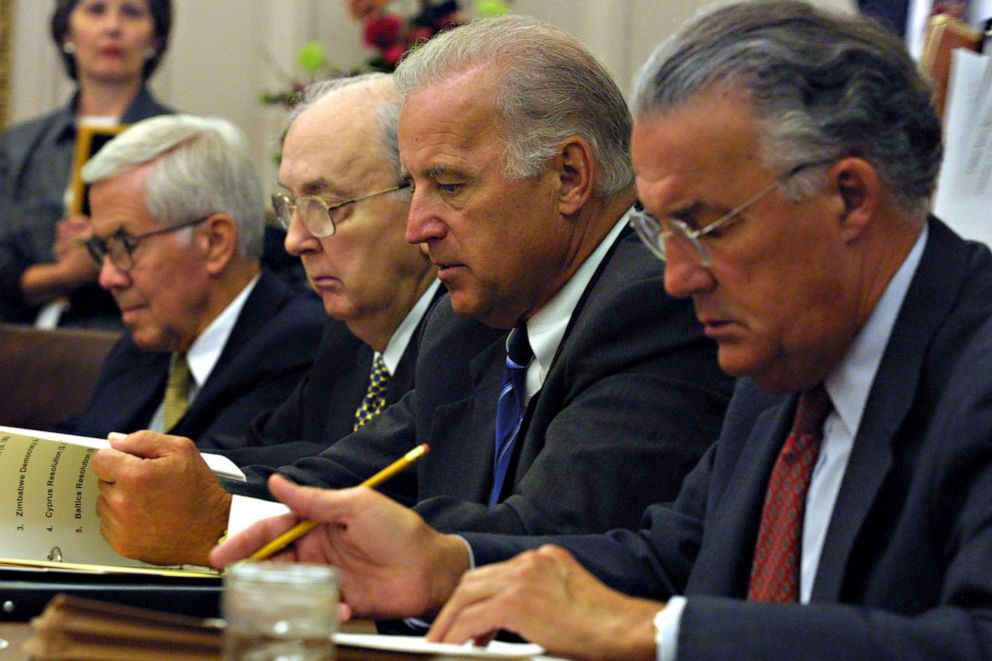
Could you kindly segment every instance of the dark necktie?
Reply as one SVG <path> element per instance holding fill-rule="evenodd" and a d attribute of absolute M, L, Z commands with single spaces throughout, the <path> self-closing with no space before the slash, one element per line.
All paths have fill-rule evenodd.
<path fill-rule="evenodd" d="M 528 341 L 526 326 L 521 323 L 511 331 L 507 340 L 507 353 L 504 376 L 496 409 L 496 435 L 493 485 L 489 500 L 489 508 L 494 507 L 498 503 L 510 461 L 515 440 L 525 412 L 526 382 L 527 370 L 534 356 Z"/>
<path fill-rule="evenodd" d="M 356 431 L 374 419 L 385 408 L 387 391 L 390 375 L 389 371 L 380 354 L 373 362 L 370 373 L 368 386 L 366 394 L 356 411 L 352 431 Z"/>
<path fill-rule="evenodd" d="M 191 375 L 185 353 L 175 353 L 172 359 L 166 385 L 163 401 L 163 428 L 166 433 L 173 428 L 184 415 L 189 405 L 188 393 L 191 380 Z"/>
<path fill-rule="evenodd" d="M 799 399 L 792 428 L 777 459 L 769 481 L 756 544 L 748 595 L 748 600 L 785 603 L 798 601 L 800 552 L 806 496 L 822 440 L 824 422 L 832 406 L 823 384 L 802 394 Z"/>

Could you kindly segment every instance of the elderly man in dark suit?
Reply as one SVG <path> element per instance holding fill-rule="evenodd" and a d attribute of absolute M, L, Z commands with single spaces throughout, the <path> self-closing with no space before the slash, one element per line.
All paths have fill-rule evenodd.
<path fill-rule="evenodd" d="M 240 465 L 276 466 L 319 453 L 400 399 L 412 386 L 419 327 L 431 303 L 443 292 L 430 261 L 403 237 L 410 195 L 401 179 L 395 125 L 400 100 L 390 77 L 380 73 L 313 84 L 293 112 L 283 144 L 279 179 L 288 192 L 273 195 L 274 210 L 287 231 L 286 248 L 299 256 L 330 317 L 312 368 L 278 409 L 254 417 L 246 433 L 188 434 L 196 440 L 145 433 L 113 442 L 117 449 L 98 453 L 92 465 L 103 481 L 102 518 L 104 533 L 114 546 L 128 553 L 158 558 L 159 554 L 196 549 L 198 539 L 208 549 L 227 525 L 229 496 L 206 468 L 195 447 L 227 455 Z M 223 502 L 217 521 L 206 518 L 215 511 L 203 503 Z M 242 503 L 248 514 L 265 503 Z M 266 356 L 251 356 L 252 361 L 267 361 Z"/>
<path fill-rule="evenodd" d="M 227 121 L 183 115 L 169 115 L 142 121 L 108 143 L 84 168 L 84 178 L 91 184 L 92 236 L 86 245 L 100 266 L 99 284 L 113 295 L 128 333 L 107 356 L 92 400 L 84 412 L 61 425 L 61 430 L 94 437 L 146 428 L 198 437 L 213 433 L 242 433 L 257 412 L 275 408 L 285 399 L 309 368 L 324 323 L 319 304 L 309 295 L 293 291 L 274 276 L 259 269 L 264 217 L 261 190 L 240 131 Z"/>
<path fill-rule="evenodd" d="M 523 533 L 602 531 L 615 526 L 636 526 L 645 505 L 674 496 L 684 475 L 716 437 L 732 382 L 716 367 L 714 342 L 704 337 L 688 303 L 656 294 L 663 268 L 628 227 L 628 213 L 635 200 L 629 156 L 630 114 L 619 90 L 596 60 L 567 34 L 519 17 L 496 24 L 469 24 L 435 38 L 406 59 L 394 76 L 404 98 L 398 126 L 401 160 L 414 189 L 405 238 L 424 245 L 450 294 L 431 309 L 421 334 L 414 389 L 371 424 L 316 455 L 277 470 L 298 482 L 335 487 L 352 486 L 424 441 L 433 448 L 427 460 L 389 482 L 384 489 L 440 527 Z M 247 486 L 229 485 L 240 494 L 267 495 L 264 478 L 275 469 L 254 470 Z M 227 519 L 223 502 L 207 528 L 218 535 Z"/>
<path fill-rule="evenodd" d="M 632 154 L 643 211 L 633 219 L 643 238 L 666 261 L 665 288 L 676 296 L 691 297 L 706 333 L 718 342 L 720 366 L 741 378 L 719 440 L 687 478 L 675 503 L 650 506 L 642 530 L 583 536 L 514 537 L 467 532 L 462 538 L 435 532 L 413 513 L 366 489 L 322 493 L 273 479 L 272 490 L 300 516 L 328 522 L 297 542 L 283 559 L 330 562 L 340 570 L 342 592 L 353 613 L 394 616 L 440 611 L 430 638 L 455 643 L 509 629 L 561 656 L 603 659 L 988 658 L 992 645 L 992 371 L 988 370 L 992 327 L 992 256 L 985 246 L 967 243 L 926 212 L 941 158 L 940 130 L 927 87 L 896 36 L 860 19 L 824 12 L 802 2 L 772 1 L 722 6 L 691 23 L 652 56 L 638 80 Z M 220 566 L 238 558 L 297 520 L 289 515 L 259 525 L 216 550 L 212 558 Z"/>

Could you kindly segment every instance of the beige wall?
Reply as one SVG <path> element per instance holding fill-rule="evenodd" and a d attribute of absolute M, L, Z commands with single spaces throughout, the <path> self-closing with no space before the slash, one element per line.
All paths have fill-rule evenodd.
<path fill-rule="evenodd" d="M 355 66 L 368 56 L 360 44 L 359 30 L 344 10 L 341 0 L 174 0 L 176 17 L 170 51 L 151 84 L 161 100 L 181 110 L 201 114 L 220 115 L 238 124 L 248 134 L 259 170 L 268 189 L 275 189 L 275 168 L 272 162 L 283 111 L 261 104 L 258 99 L 262 91 L 286 87 L 286 72 L 298 76 L 293 63 L 299 45 L 313 39 L 324 43 L 334 64 L 345 69 Z M 715 0 L 516 0 L 513 11 L 550 21 L 580 38 L 604 63 L 626 93 L 632 77 L 653 46 L 699 8 Z M 15 0 L 14 63 L 11 89 L 11 122 L 44 113 L 65 102 L 72 89 L 64 75 L 47 28 L 52 5 L 51 0 Z M 407 13 L 413 11 L 414 0 L 397 0 L 393 5 Z M 850 7 L 850 0 L 815 0 L 822 5 Z M 469 12 L 474 3 L 466 0 Z"/>

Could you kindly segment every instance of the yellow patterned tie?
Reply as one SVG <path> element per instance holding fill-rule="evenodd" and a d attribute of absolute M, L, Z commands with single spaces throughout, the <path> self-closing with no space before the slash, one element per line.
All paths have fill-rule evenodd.
<path fill-rule="evenodd" d="M 356 411 L 353 429 L 355 432 L 376 417 L 385 407 L 387 390 L 390 377 L 390 373 L 380 354 L 373 362 L 366 394 L 361 404 Z"/>
<path fill-rule="evenodd" d="M 188 407 L 188 394 L 191 378 L 189 366 L 187 362 L 185 353 L 175 353 L 172 358 L 170 370 L 165 390 L 164 401 L 164 431 L 168 432 L 184 415 Z"/>

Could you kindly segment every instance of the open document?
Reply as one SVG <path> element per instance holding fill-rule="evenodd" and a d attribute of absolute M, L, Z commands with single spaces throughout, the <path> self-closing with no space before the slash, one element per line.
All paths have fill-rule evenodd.
<path fill-rule="evenodd" d="M 102 537 L 96 510 L 98 479 L 89 467 L 90 460 L 98 449 L 110 447 L 106 440 L 5 427 L 0 429 L 0 565 L 88 571 L 121 572 L 216 576 L 214 572 L 200 568 L 165 568 L 126 558 L 116 553 Z M 219 476 L 244 479 L 243 473 L 226 457 L 204 454 L 207 463 Z"/>

